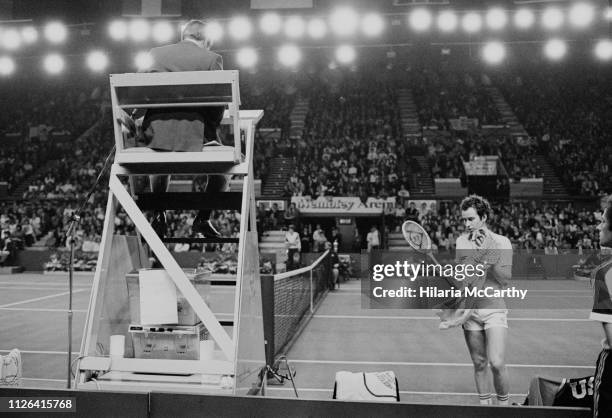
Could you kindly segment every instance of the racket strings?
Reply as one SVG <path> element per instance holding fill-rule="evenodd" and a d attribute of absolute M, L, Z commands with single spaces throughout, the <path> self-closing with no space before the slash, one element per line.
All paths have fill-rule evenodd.
<path fill-rule="evenodd" d="M 428 249 L 430 246 L 429 242 L 429 237 L 425 231 L 421 229 L 418 225 L 410 224 L 405 226 L 404 230 L 405 232 L 405 236 L 411 246 L 415 247 L 419 249 Z"/>

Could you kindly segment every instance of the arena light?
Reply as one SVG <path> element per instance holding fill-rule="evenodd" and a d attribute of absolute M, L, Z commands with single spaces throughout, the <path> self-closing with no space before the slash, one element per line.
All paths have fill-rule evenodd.
<path fill-rule="evenodd" d="M 454 12 L 446 10 L 442 12 L 438 15 L 437 22 L 438 27 L 441 31 L 446 33 L 454 31 L 458 25 L 458 20 L 457 16 Z"/>
<path fill-rule="evenodd" d="M 128 26 L 126 22 L 118 20 L 110 23 L 108 30 L 109 36 L 113 39 L 118 41 L 125 40 L 128 35 Z"/>
<path fill-rule="evenodd" d="M 22 43 L 22 39 L 20 33 L 15 29 L 10 28 L 6 30 L 1 33 L 2 45 L 7 49 L 11 50 L 15 50 L 20 47 Z"/>
<path fill-rule="evenodd" d="M 214 43 L 220 40 L 223 36 L 223 28 L 219 22 L 215 21 L 211 21 L 206 24 L 204 31 L 205 31 L 205 35 L 210 41 Z"/>
<path fill-rule="evenodd" d="M 234 39 L 239 40 L 244 40 L 251 36 L 252 30 L 252 26 L 250 21 L 245 17 L 236 17 L 230 21 L 228 29 L 230 34 Z"/>
<path fill-rule="evenodd" d="M 351 63 L 355 60 L 356 56 L 356 51 L 352 46 L 346 45 L 342 45 L 337 48 L 335 55 L 338 62 L 342 64 L 347 64 Z"/>
<path fill-rule="evenodd" d="M 482 53 L 485 61 L 491 64 L 498 64 L 502 62 L 506 56 L 506 51 L 505 47 L 502 43 L 498 42 L 488 42 L 484 47 Z"/>
<path fill-rule="evenodd" d="M 552 39 L 545 44 L 544 51 L 546 55 L 549 59 L 555 60 L 559 60 L 563 58 L 567 51 L 567 46 L 565 42 L 561 40 L 557 39 Z"/>
<path fill-rule="evenodd" d="M 383 19 L 379 14 L 375 13 L 369 13 L 364 16 L 362 20 L 362 30 L 365 35 L 370 37 L 377 36 L 381 34 L 384 28 L 384 23 Z"/>
<path fill-rule="evenodd" d="M 44 68 L 48 73 L 53 74 L 58 74 L 62 72 L 65 66 L 64 58 L 58 54 L 48 54 L 44 59 L 43 64 Z"/>
<path fill-rule="evenodd" d="M 262 16 L 260 23 L 260 30 L 267 35 L 272 35 L 277 34 L 281 30 L 282 22 L 280 16 L 276 13 L 267 13 Z"/>
<path fill-rule="evenodd" d="M 357 13 L 353 9 L 346 7 L 335 9 L 330 16 L 330 25 L 332 30 L 336 35 L 343 36 L 349 36 L 353 35 L 356 31 L 359 23 L 359 19 Z"/>
<path fill-rule="evenodd" d="M 612 40 L 608 39 L 598 41 L 595 47 L 594 51 L 597 58 L 601 60 L 608 61 L 612 58 Z"/>
<path fill-rule="evenodd" d="M 292 38 L 301 38 L 304 34 L 306 29 L 304 21 L 301 17 L 297 16 L 291 16 L 286 20 L 285 25 L 285 33 L 287 37 Z"/>
<path fill-rule="evenodd" d="M 172 25 L 167 21 L 158 21 L 153 25 L 152 30 L 153 39 L 157 42 L 162 43 L 166 43 L 172 40 L 175 35 L 175 31 Z"/>
<path fill-rule="evenodd" d="M 486 13 L 485 20 L 487 25 L 490 29 L 495 30 L 499 30 L 503 29 L 506 25 L 508 20 L 506 12 L 502 9 L 498 8 L 493 8 Z"/>
<path fill-rule="evenodd" d="M 31 44 L 37 41 L 38 39 L 38 33 L 37 29 L 32 26 L 25 26 L 21 31 L 21 36 L 23 40 L 26 44 Z"/>
<path fill-rule="evenodd" d="M 151 54 L 147 51 L 140 51 L 142 52 L 138 52 L 135 56 L 134 63 L 137 69 L 141 71 L 147 70 L 148 69 L 152 66 L 153 62 L 153 60 Z"/>
<path fill-rule="evenodd" d="M 527 29 L 534 25 L 535 19 L 535 14 L 529 9 L 523 8 L 516 11 L 514 18 L 514 23 L 517 28 L 522 29 Z"/>
<path fill-rule="evenodd" d="M 413 30 L 418 32 L 422 32 L 427 31 L 431 27 L 432 21 L 432 17 L 431 12 L 427 9 L 421 8 L 417 8 L 410 14 L 409 19 L 409 23 Z"/>
<path fill-rule="evenodd" d="M 572 25 L 578 28 L 583 28 L 589 25 L 593 21 L 595 12 L 593 6 L 587 3 L 577 3 L 570 8 L 569 13 L 569 20 Z"/>
<path fill-rule="evenodd" d="M 65 25 L 59 22 L 51 22 L 45 26 L 44 30 L 44 34 L 47 40 L 52 43 L 57 44 L 65 41 L 67 37 L 67 29 Z"/>
<path fill-rule="evenodd" d="M 104 52 L 100 51 L 93 51 L 87 55 L 87 64 L 90 69 L 95 72 L 100 72 L 106 69 L 108 65 L 108 57 Z"/>
<path fill-rule="evenodd" d="M 313 18 L 315 19 L 310 20 L 307 27 L 307 31 L 310 37 L 314 39 L 319 39 L 325 36 L 327 32 L 327 28 L 326 24 L 322 19 L 318 18 Z"/>
<path fill-rule="evenodd" d="M 278 58 L 281 64 L 290 67 L 297 65 L 301 59 L 301 52 L 296 46 L 292 45 L 284 45 L 279 49 L 278 54 Z"/>
<path fill-rule="evenodd" d="M 550 7 L 545 10 L 542 15 L 542 24 L 546 29 L 550 30 L 554 30 L 558 29 L 562 26 L 564 19 L 563 14 L 560 9 L 554 7 Z"/>
<path fill-rule="evenodd" d="M 482 19 L 480 15 L 474 12 L 470 12 L 465 14 L 462 20 L 462 26 L 465 31 L 469 33 L 475 33 L 481 30 L 482 26 Z"/>
<path fill-rule="evenodd" d="M 258 57 L 256 52 L 253 48 L 247 47 L 248 48 L 243 48 L 238 51 L 236 57 L 238 64 L 243 67 L 248 68 L 253 67 L 257 63 Z"/>
<path fill-rule="evenodd" d="M 0 75 L 5 76 L 7 76 L 11 74 L 15 71 L 15 64 L 13 59 L 9 57 L 5 56 L 4 57 L 0 57 Z"/>
<path fill-rule="evenodd" d="M 609 21 L 612 21 L 612 7 L 610 7 L 605 10 L 604 15 L 605 19 Z"/>
<path fill-rule="evenodd" d="M 150 38 L 151 32 L 151 28 L 149 22 L 143 19 L 135 19 L 129 23 L 128 30 L 129 35 L 132 40 L 136 42 L 142 42 Z"/>

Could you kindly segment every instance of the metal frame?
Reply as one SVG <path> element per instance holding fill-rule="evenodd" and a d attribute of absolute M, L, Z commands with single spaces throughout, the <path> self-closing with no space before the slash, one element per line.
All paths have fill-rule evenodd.
<path fill-rule="evenodd" d="M 252 164 L 255 127 L 263 115 L 263 110 L 239 111 L 238 71 L 208 71 L 200 72 L 129 74 L 110 75 L 115 138 L 117 151 L 110 175 L 108 199 L 102 237 L 102 245 L 99 253 L 79 360 L 75 387 L 86 382 L 88 371 L 141 372 L 167 374 L 196 373 L 216 375 L 235 375 L 238 362 L 239 327 L 242 279 L 244 275 L 243 267 L 248 257 L 257 257 L 257 254 L 247 254 L 247 234 L 255 230 L 255 207 Z M 134 223 L 139 234 L 148 244 L 178 289 L 191 306 L 221 350 L 224 360 L 198 361 L 121 358 L 111 360 L 107 357 L 89 354 L 95 351 L 97 340 L 97 325 L 105 304 L 103 288 L 112 262 L 111 257 L 115 214 L 119 204 Z M 242 194 L 240 236 L 238 252 L 238 269 L 236 279 L 233 336 L 230 337 L 151 226 L 134 200 L 133 176 L 148 174 L 234 174 L 242 176 L 243 183 Z M 145 148 L 126 151 L 124 147 L 124 136 L 118 118 L 125 113 L 118 104 L 115 87 L 200 84 L 232 83 L 232 99 L 222 123 L 234 126 L 235 147 L 206 147 L 203 152 L 153 152 Z M 240 131 L 245 133 L 245 156 L 241 156 Z M 128 191 L 118 176 L 129 176 Z"/>

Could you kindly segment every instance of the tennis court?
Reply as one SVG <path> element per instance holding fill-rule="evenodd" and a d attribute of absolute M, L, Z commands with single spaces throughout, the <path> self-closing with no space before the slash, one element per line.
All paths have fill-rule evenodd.
<path fill-rule="evenodd" d="M 314 399 L 331 398 L 335 373 L 340 370 L 357 371 L 393 370 L 399 378 L 401 401 L 416 402 L 470 404 L 477 403 L 470 362 L 461 331 L 457 329 L 438 331 L 438 318 L 429 310 L 363 310 L 359 282 L 355 280 L 343 284 L 341 288 L 324 296 L 310 321 L 288 353 L 289 362 L 297 371 L 296 381 L 300 397 Z M 507 359 L 511 381 L 511 401 L 522 401 L 531 377 L 538 374 L 556 377 L 577 377 L 591 374 L 600 345 L 601 334 L 600 325 L 587 319 L 592 297 L 588 283 L 571 281 L 531 281 L 520 284 L 525 288 L 541 293 L 542 306 L 549 309 L 511 311 L 509 317 L 510 326 Z M 66 386 L 67 308 L 67 276 L 51 276 L 39 274 L 20 274 L 0 277 L 0 350 L 3 354 L 16 347 L 22 351 L 24 387 L 61 388 Z M 73 353 L 79 349 L 93 275 L 80 274 L 75 277 Z M 283 387 L 268 386 L 270 396 L 294 397 L 292 389 L 288 383 Z"/>

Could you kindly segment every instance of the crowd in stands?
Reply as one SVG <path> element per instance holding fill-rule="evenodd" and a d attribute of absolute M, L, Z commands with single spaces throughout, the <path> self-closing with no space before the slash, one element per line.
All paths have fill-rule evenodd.
<path fill-rule="evenodd" d="M 599 240 L 597 226 L 599 222 L 592 210 L 584 208 L 578 209 L 570 203 L 557 204 L 547 203 L 540 203 L 534 200 L 528 201 L 514 201 L 497 204 L 492 204 L 493 212 L 488 222 L 492 231 L 509 238 L 515 248 L 531 250 L 540 249 L 549 254 L 556 254 L 577 249 L 597 249 Z M 441 202 L 436 209 L 424 208 L 417 208 L 414 203 L 409 203 L 404 211 L 395 212 L 400 219 L 415 220 L 423 225 L 431 237 L 438 250 L 452 250 L 457 237 L 465 230 L 460 218 L 461 214 L 458 202 Z"/>
<path fill-rule="evenodd" d="M 321 82 L 312 86 L 309 96 L 310 104 L 303 135 L 293 146 L 291 155 L 295 158 L 295 169 L 285 187 L 285 195 L 290 196 L 302 195 L 319 196 L 394 196 L 407 187 L 413 169 L 417 168 L 419 164 L 413 164 L 408 151 L 409 144 L 401 139 L 401 125 L 396 90 L 384 74 L 366 74 L 336 71 L 321 77 Z"/>
<path fill-rule="evenodd" d="M 459 135 L 455 133 L 431 134 L 431 138 L 426 138 L 427 155 L 433 178 L 458 178 L 464 176 L 463 162 L 470 161 L 479 156 L 498 156 L 508 177 L 517 181 L 523 178 L 531 178 L 542 177 L 543 172 L 536 155 L 538 150 L 535 144 L 530 141 L 526 141 L 501 133 L 486 133 L 481 131 Z"/>
<path fill-rule="evenodd" d="M 62 150 L 57 148 L 57 138 L 69 142 L 100 119 L 101 100 L 107 95 L 100 87 L 93 87 L 85 83 L 74 82 L 69 85 L 62 83 L 55 85 L 51 83 L 42 86 L 38 84 L 7 86 L 3 87 L 3 100 L 0 104 L 0 136 L 5 146 L 0 148 L 0 180 L 8 183 L 9 194 L 30 175 L 47 161 L 56 158 Z"/>
<path fill-rule="evenodd" d="M 260 74 L 243 77 L 242 108 L 263 108 L 265 112 L 256 141 L 254 164 L 256 178 L 266 179 L 272 157 L 293 157 L 296 166 L 285 186 L 285 196 L 307 195 L 316 196 L 400 197 L 400 202 L 409 196 L 409 186 L 420 167 L 412 151 L 419 148 L 427 158 L 434 177 L 461 177 L 463 162 L 480 155 L 499 155 L 510 178 L 538 177 L 542 172 L 534 155 L 542 153 L 559 169 L 559 176 L 583 195 L 594 195 L 610 190 L 610 131 L 612 120 L 608 81 L 593 77 L 571 84 L 563 74 L 522 74 L 494 79 L 534 141 L 520 141 L 498 132 L 487 134 L 478 130 L 458 134 L 451 129 L 449 120 L 459 117 L 478 118 L 480 124 L 500 124 L 499 117 L 487 89 L 491 83 L 487 76 L 476 77 L 468 73 L 414 70 L 407 84 L 412 89 L 423 126 L 436 126 L 440 134 L 409 140 L 403 137 L 396 84 L 384 72 L 327 70 L 308 81 L 289 76 L 281 81 Z M 33 87 L 21 96 L 9 91 L 15 102 L 0 104 L 0 135 L 19 134 L 23 141 L 0 149 L 0 181 L 6 181 L 13 192 L 24 183 L 22 201 L 0 204 L 0 227 L 17 245 L 28 246 L 38 241 L 52 248 L 66 247 L 66 231 L 73 215 L 93 185 L 113 144 L 110 115 L 102 116 L 108 92 L 98 88 Z M 497 208 L 491 225 L 523 248 L 544 248 L 549 244 L 559 249 L 596 247 L 595 221 L 590 213 L 565 206 L 529 204 L 514 203 Z M 106 205 L 108 176 L 88 201 L 76 233 L 79 250 L 87 252 L 98 250 Z M 461 228 L 458 208 L 443 204 L 437 212 L 419 216 L 440 248 L 450 248 Z M 290 115 L 299 95 L 310 100 L 302 137 L 289 138 Z M 275 208 L 259 212 L 260 231 L 283 228 L 296 218 Z M 167 212 L 171 236 L 192 236 L 193 212 Z M 226 236 L 237 236 L 239 213 L 218 212 L 213 223 Z M 318 248 L 312 237 L 317 227 L 300 224 L 297 232 L 308 239 L 303 248 Z M 134 233 L 134 224 L 120 211 L 115 227 L 118 233 Z M 410 208 L 399 208 L 388 228 L 394 229 Z M 176 245 L 174 251 L 213 250 L 194 245 Z M 364 245 L 366 230 L 359 232 L 359 242 Z M 265 128 L 281 128 L 280 134 L 269 133 Z M 83 268 L 92 263 L 84 259 Z M 63 264 L 61 255 L 55 264 Z"/>
<path fill-rule="evenodd" d="M 586 207 L 578 208 L 571 203 L 545 203 L 532 200 L 497 203 L 492 201 L 492 213 L 488 221 L 491 230 L 509 238 L 516 249 L 535 250 L 543 250 L 548 254 L 559 254 L 578 249 L 586 250 L 599 248 L 598 228 L 599 220 L 592 209 Z M 401 224 L 408 219 L 418 222 L 424 226 L 438 251 L 454 250 L 456 239 L 465 231 L 458 201 L 443 201 L 428 205 L 423 202 L 417 205 L 414 201 L 408 200 L 404 202 L 399 201 L 396 209 L 385 216 L 384 235 L 388 237 L 389 232 L 399 232 Z M 258 221 L 266 225 L 267 229 L 285 229 L 292 224 L 300 235 L 302 252 L 321 252 L 326 248 L 325 242 L 332 243 L 336 241 L 355 253 L 369 247 L 365 236 L 372 231 L 355 229 L 355 236 L 343 237 L 337 228 L 330 226 L 323 228 L 311 219 L 304 219 L 293 206 L 281 212 L 275 204 L 266 210 L 260 205 L 258 213 Z M 294 211 L 295 214 L 286 215 Z"/>
<path fill-rule="evenodd" d="M 432 127 L 442 130 L 451 130 L 451 119 L 463 118 L 477 119 L 479 125 L 496 125 L 501 123 L 500 115 L 490 95 L 485 89 L 491 85 L 490 79 L 485 75 L 478 77 L 466 72 L 425 69 L 415 69 L 410 72 L 410 86 L 418 109 L 419 121 L 423 126 Z"/>
<path fill-rule="evenodd" d="M 556 169 L 559 176 L 569 188 L 571 193 L 586 195 L 598 195 L 610 191 L 612 184 L 612 174 L 610 170 L 612 154 L 612 85 L 606 70 L 595 67 L 584 68 L 580 65 L 563 67 L 563 69 L 537 68 L 516 69 L 499 77 L 498 83 L 503 90 L 504 95 L 529 134 L 536 138 L 542 153 L 546 155 Z"/>

